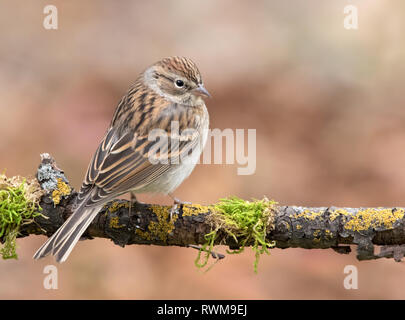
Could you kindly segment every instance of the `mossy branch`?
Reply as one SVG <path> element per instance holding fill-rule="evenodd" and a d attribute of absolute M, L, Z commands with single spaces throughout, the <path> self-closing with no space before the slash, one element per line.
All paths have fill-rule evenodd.
<path fill-rule="evenodd" d="M 137 203 L 130 208 L 130 202 L 123 200 L 116 200 L 105 205 L 86 232 L 85 237 L 89 239 L 98 237 L 110 239 L 119 246 L 135 244 L 173 246 L 202 245 L 208 252 L 215 245 L 229 246 L 229 253 L 238 252 L 249 246 L 253 247 L 258 257 L 273 247 L 280 248 L 333 249 L 339 253 L 350 253 L 350 245 L 357 245 L 357 259 L 362 260 L 376 259 L 381 257 L 392 258 L 399 262 L 404 255 L 405 241 L 405 208 L 348 208 L 326 207 L 312 208 L 296 206 L 281 206 L 269 199 L 247 201 L 236 198 L 230 198 L 213 205 L 190 204 L 181 206 L 171 221 L 169 213 L 171 207 Z M 31 234 L 51 235 L 58 229 L 71 213 L 77 194 L 70 185 L 62 170 L 58 168 L 52 157 L 44 153 L 36 177 L 38 181 L 37 190 L 30 190 L 31 203 L 37 203 L 41 209 L 40 214 L 30 216 L 28 220 L 18 226 L 18 237 L 25 237 Z M 374 245 L 383 246 L 378 254 L 374 252 Z M 205 258 L 195 263 L 200 266 L 207 264 Z M 0 239 L 6 241 L 4 234 Z"/>

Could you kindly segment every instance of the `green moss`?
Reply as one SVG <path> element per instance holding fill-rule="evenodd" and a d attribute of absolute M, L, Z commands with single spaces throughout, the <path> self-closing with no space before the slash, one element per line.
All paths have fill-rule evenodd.
<path fill-rule="evenodd" d="M 1 174 L 0 177 L 0 238 L 3 243 L 0 253 L 3 259 L 18 258 L 16 251 L 16 240 L 21 224 L 30 223 L 34 217 L 40 215 L 41 208 L 39 206 L 39 200 L 43 193 L 39 185 L 35 179 L 26 182 L 26 179 L 15 177 L 8 179 L 5 175 Z"/>
<path fill-rule="evenodd" d="M 228 251 L 228 253 L 239 253 L 243 252 L 246 246 L 253 243 L 252 247 L 255 253 L 254 271 L 257 273 L 257 269 L 260 256 L 264 253 L 270 254 L 268 249 L 275 246 L 275 242 L 266 240 L 267 233 L 274 228 L 274 215 L 277 203 L 266 198 L 262 200 L 245 201 L 236 197 L 221 199 L 219 203 L 214 206 L 214 211 L 208 218 L 212 226 L 212 231 L 205 235 L 206 242 L 202 247 L 195 261 L 196 266 L 201 268 L 206 266 L 216 238 L 219 231 L 224 232 L 229 236 L 233 237 L 240 249 L 236 250 Z M 202 252 L 205 252 L 205 256 L 201 257 Z"/>

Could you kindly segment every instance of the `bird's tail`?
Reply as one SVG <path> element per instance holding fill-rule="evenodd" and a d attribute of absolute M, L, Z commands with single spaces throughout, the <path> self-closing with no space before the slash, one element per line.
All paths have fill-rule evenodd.
<path fill-rule="evenodd" d="M 67 258 L 78 241 L 89 225 L 93 220 L 101 208 L 101 206 L 91 207 L 86 207 L 86 201 L 83 201 L 77 208 L 75 211 L 65 222 L 38 250 L 33 257 L 35 259 L 40 259 L 50 254 L 54 255 L 57 262 L 64 262 Z"/>

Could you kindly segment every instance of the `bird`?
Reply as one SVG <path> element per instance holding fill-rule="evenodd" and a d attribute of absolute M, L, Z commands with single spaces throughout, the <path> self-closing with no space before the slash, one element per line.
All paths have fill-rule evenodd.
<path fill-rule="evenodd" d="M 183 202 L 173 196 L 172 192 L 190 175 L 199 159 L 207 139 L 209 126 L 209 116 L 204 99 L 211 96 L 203 84 L 200 71 L 190 58 L 174 56 L 162 59 L 147 68 L 138 77 L 119 102 L 109 126 L 90 162 L 76 201 L 72 214 L 56 232 L 38 249 L 33 258 L 39 259 L 52 254 L 58 263 L 65 262 L 72 250 L 102 207 L 108 202 L 123 194 L 130 193 L 132 201 L 136 201 L 136 194 L 146 193 L 170 195 L 174 201 L 172 209 Z M 157 133 L 167 133 L 170 139 L 154 139 L 150 137 Z"/>

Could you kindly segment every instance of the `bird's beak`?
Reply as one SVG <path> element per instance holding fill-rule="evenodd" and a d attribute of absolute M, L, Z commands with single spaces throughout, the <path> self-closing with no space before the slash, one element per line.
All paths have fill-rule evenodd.
<path fill-rule="evenodd" d="M 203 85 L 204 84 L 200 84 L 197 88 L 193 89 L 193 92 L 195 95 L 203 97 L 203 96 L 210 97 L 211 97 L 210 93 L 207 91 Z"/>

